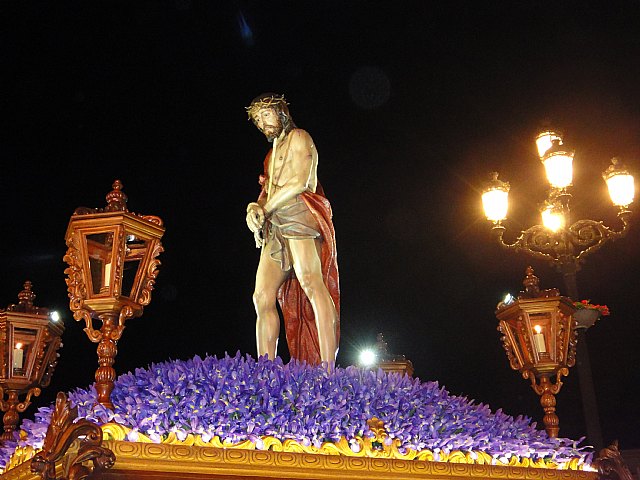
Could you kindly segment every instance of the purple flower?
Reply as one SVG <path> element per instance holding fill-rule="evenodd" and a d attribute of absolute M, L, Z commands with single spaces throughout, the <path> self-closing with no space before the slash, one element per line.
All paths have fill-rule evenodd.
<path fill-rule="evenodd" d="M 114 412 L 96 404 L 95 388 L 78 389 L 70 393 L 71 402 L 78 407 L 80 416 L 101 424 L 115 422 L 133 429 L 127 439 L 134 442 L 140 432 L 158 443 L 172 431 L 180 440 L 189 434 L 200 435 L 206 441 L 215 436 L 227 441 L 237 442 L 249 439 L 259 448 L 264 448 L 262 437 L 270 435 L 282 440 L 293 439 L 304 445 L 319 445 L 345 437 L 356 452 L 359 447 L 354 437 L 374 437 L 366 422 L 374 416 L 383 421 L 389 437 L 385 444 L 398 440 L 401 451 L 429 449 L 439 458 L 439 452 L 483 450 L 496 459 L 517 455 L 535 460 L 545 458 L 560 462 L 578 457 L 589 463 L 591 454 L 571 439 L 550 438 L 525 416 L 511 417 L 498 410 L 493 414 L 485 404 L 477 404 L 464 397 L 451 395 L 436 382 L 425 382 L 405 376 L 365 370 L 354 367 L 337 368 L 330 373 L 324 368 L 293 361 L 285 365 L 279 358 L 271 362 L 265 357 L 257 359 L 238 353 L 234 356 L 195 358 L 160 363 L 122 375 L 117 379 L 112 394 Z M 50 406 L 38 409 L 34 420 L 24 419 L 21 428 L 27 432 L 27 439 L 7 443 L 0 451 L 0 464 L 5 465 L 15 445 L 41 446 L 51 414 Z"/>

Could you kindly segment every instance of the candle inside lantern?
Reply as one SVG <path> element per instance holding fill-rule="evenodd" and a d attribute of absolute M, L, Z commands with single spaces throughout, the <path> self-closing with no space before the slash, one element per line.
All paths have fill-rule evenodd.
<path fill-rule="evenodd" d="M 23 347 L 22 343 L 17 343 L 16 342 L 15 347 L 13 350 L 13 368 L 16 369 L 22 369 L 23 367 L 23 358 L 24 352 L 22 348 Z"/>
<path fill-rule="evenodd" d="M 542 332 L 542 327 L 539 325 L 535 325 L 534 328 L 535 333 L 533 335 L 534 344 L 539 353 L 546 353 L 546 350 L 544 334 Z"/>
<path fill-rule="evenodd" d="M 112 267 L 111 263 L 107 263 L 105 266 L 105 273 L 104 284 L 103 282 L 104 287 L 109 287 L 110 285 L 111 271 Z"/>

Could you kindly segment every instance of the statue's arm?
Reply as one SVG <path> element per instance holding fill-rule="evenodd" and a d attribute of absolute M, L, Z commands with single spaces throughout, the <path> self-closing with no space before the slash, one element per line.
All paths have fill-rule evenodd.
<path fill-rule="evenodd" d="M 297 129 L 292 132 L 292 137 L 290 141 L 288 161 L 292 173 L 281 188 L 274 193 L 263 206 L 265 212 L 267 216 L 292 199 L 309 188 L 309 183 L 312 178 L 313 158 L 313 142 L 311 137 L 305 130 Z"/>
<path fill-rule="evenodd" d="M 265 217 L 264 206 L 267 200 L 267 194 L 262 180 L 261 181 L 262 187 L 259 195 L 256 201 L 248 204 L 246 212 L 247 212 L 246 219 L 247 225 L 252 232 L 255 233 L 260 231 L 264 223 Z M 265 178 L 261 176 L 261 179 Z"/>

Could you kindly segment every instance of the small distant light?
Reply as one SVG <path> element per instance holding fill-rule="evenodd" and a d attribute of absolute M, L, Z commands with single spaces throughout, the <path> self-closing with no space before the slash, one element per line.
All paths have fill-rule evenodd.
<path fill-rule="evenodd" d="M 131 235 L 127 235 L 126 240 L 126 242 L 130 243 L 135 241 L 136 239 L 135 235 L 129 234 Z"/>
<path fill-rule="evenodd" d="M 370 349 L 366 349 L 361 352 L 359 358 L 360 364 L 365 367 L 373 366 L 376 362 L 376 355 L 374 351 Z"/>
<path fill-rule="evenodd" d="M 23 345 L 22 343 L 18 342 L 17 344 L 16 342 L 15 348 L 18 349 L 22 349 Z"/>
<path fill-rule="evenodd" d="M 503 301 L 503 302 L 505 305 L 509 305 L 513 303 L 515 300 L 515 298 L 509 293 L 507 293 L 504 298 Z"/>
<path fill-rule="evenodd" d="M 53 311 L 50 313 L 50 317 L 52 321 L 57 322 L 60 320 L 60 315 L 57 311 Z"/>
<path fill-rule="evenodd" d="M 539 325 L 535 325 L 533 328 L 536 333 L 539 334 L 541 333 L 542 329 L 543 328 Z"/>

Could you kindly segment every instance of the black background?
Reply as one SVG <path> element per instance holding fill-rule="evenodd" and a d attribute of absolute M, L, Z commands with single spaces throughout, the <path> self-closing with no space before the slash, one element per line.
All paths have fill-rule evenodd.
<path fill-rule="evenodd" d="M 537 208 L 546 196 L 547 182 L 532 139 L 547 120 L 565 131 L 565 143 L 575 149 L 573 207 L 575 218 L 592 218 L 619 227 L 600 174 L 614 155 L 622 156 L 635 175 L 640 174 L 640 5 L 636 2 L 403 2 L 240 2 L 139 0 L 132 2 L 2 2 L 0 6 L 1 98 L 1 211 L 0 305 L 14 303 L 25 279 L 33 281 L 37 305 L 60 310 L 67 328 L 60 360 L 52 384 L 34 404 L 46 405 L 58 391 L 91 384 L 96 366 L 95 348 L 69 314 L 64 276 L 65 230 L 72 211 L 79 206 L 101 207 L 114 179 L 122 179 L 131 211 L 161 216 L 166 224 L 161 270 L 152 302 L 141 318 L 128 322 L 115 364 L 119 373 L 171 358 L 187 358 L 195 354 L 255 353 L 254 318 L 251 295 L 258 254 L 244 220 L 246 204 L 258 194 L 257 176 L 269 144 L 247 119 L 243 107 L 264 90 L 286 93 L 295 123 L 311 132 L 320 153 L 319 176 L 334 208 L 342 292 L 342 337 L 338 363 L 343 366 L 356 362 L 358 351 L 383 331 L 392 351 L 404 354 L 414 362 L 417 376 L 510 413 L 542 418 L 537 395 L 509 366 L 500 343 L 493 309 L 506 292 L 520 291 L 526 265 L 533 265 L 545 288 L 563 287 L 561 276 L 547 264 L 499 249 L 481 212 L 480 193 L 489 171 L 496 170 L 512 185 L 507 240 L 538 221 Z M 640 447 L 638 403 L 640 319 L 637 314 L 640 229 L 634 226 L 627 237 L 604 247 L 587 260 L 577 279 L 581 297 L 609 305 L 612 313 L 588 331 L 588 343 L 605 442 L 620 438 L 621 448 Z M 562 435 L 577 438 L 585 434 L 577 373 L 574 367 L 557 399 Z"/>

